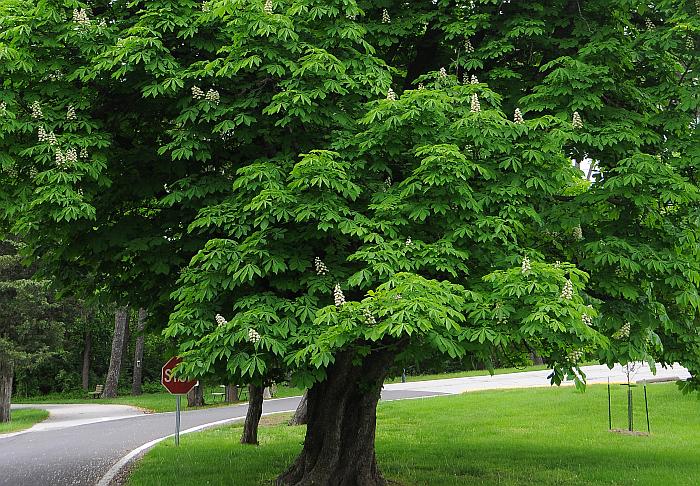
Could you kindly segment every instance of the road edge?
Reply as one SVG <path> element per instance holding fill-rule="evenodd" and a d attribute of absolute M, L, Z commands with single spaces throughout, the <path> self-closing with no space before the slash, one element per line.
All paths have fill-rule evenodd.
<path fill-rule="evenodd" d="M 161 442 L 175 436 L 175 434 L 171 434 L 148 442 L 131 451 L 116 462 L 96 484 L 96 486 L 111 486 L 118 483 L 114 482 L 122 471 L 128 466 L 138 459 L 147 452 Z M 237 422 L 245 421 L 245 416 L 233 418 L 225 419 L 193 427 L 180 432 L 180 435 L 188 434 Z M 264 413 L 261 416 L 269 416 L 284 413 L 295 412 L 296 406 L 294 409 Z"/>

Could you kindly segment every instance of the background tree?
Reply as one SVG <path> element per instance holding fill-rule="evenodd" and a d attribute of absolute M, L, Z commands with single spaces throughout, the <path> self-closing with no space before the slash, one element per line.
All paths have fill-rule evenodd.
<path fill-rule="evenodd" d="M 10 405 L 13 389 L 14 370 L 19 367 L 30 368 L 39 366 L 60 348 L 63 335 L 62 311 L 66 310 L 54 302 L 46 282 L 32 279 L 35 268 L 24 266 L 18 253 L 22 244 L 15 240 L 0 240 L 0 422 L 10 421 Z"/>

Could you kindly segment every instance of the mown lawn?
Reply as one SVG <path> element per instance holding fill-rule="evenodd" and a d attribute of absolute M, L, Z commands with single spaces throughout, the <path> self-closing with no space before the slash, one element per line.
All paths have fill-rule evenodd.
<path fill-rule="evenodd" d="M 383 403 L 379 407 L 377 446 L 378 461 L 386 476 L 402 485 L 458 486 L 474 484 L 499 485 L 697 485 L 700 480 L 700 399 L 681 395 L 674 384 L 649 385 L 651 436 L 629 436 L 608 432 L 606 386 L 590 386 L 585 393 L 576 392 L 572 387 L 478 392 L 456 396 Z M 304 430 L 280 425 L 261 428 L 259 448 L 238 445 L 239 425 L 216 430 L 184 436 L 179 450 L 169 441 L 160 444 L 140 461 L 128 482 L 128 486 L 181 485 L 221 485 L 252 486 L 266 485 L 291 462 L 300 449 Z M 613 426 L 623 428 L 626 423 L 626 400 L 623 387 L 613 387 Z M 641 388 L 636 390 L 635 419 L 639 429 L 646 429 Z"/>
<path fill-rule="evenodd" d="M 26 429 L 41 421 L 45 420 L 49 415 L 48 411 L 36 409 L 24 409 L 20 410 L 12 410 L 11 415 L 11 422 L 0 423 L 0 434 L 15 432 Z"/>

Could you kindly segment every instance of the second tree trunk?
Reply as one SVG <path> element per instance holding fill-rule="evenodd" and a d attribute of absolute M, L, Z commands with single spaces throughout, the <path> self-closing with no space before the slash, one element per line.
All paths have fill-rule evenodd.
<path fill-rule="evenodd" d="M 244 444 L 258 445 L 258 428 L 260 419 L 262 414 L 263 402 L 263 395 L 264 387 L 253 385 L 252 384 L 248 386 L 249 392 L 249 402 L 242 436 L 240 442 Z"/>

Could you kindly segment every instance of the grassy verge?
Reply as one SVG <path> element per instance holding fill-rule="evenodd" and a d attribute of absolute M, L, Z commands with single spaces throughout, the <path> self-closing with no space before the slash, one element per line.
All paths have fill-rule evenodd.
<path fill-rule="evenodd" d="M 477 392 L 454 396 L 380 404 L 378 414 L 377 454 L 380 466 L 387 477 L 405 486 L 459 486 L 467 484 L 502 485 L 628 485 L 696 485 L 700 471 L 700 402 L 695 396 L 682 396 L 673 384 L 659 384 L 648 387 L 652 434 L 646 438 L 608 432 L 606 390 L 604 386 L 590 386 L 584 394 L 569 388 L 555 388 Z M 220 485 L 255 486 L 266 485 L 293 460 L 301 446 L 305 429 L 281 425 L 261 428 L 259 448 L 238 445 L 238 425 L 183 437 L 179 450 L 169 441 L 162 443 L 144 457 L 130 477 L 128 486 L 185 485 Z M 613 392 L 613 427 L 625 427 L 626 399 L 623 387 L 614 387 Z M 636 388 L 635 417 L 638 429 L 646 428 L 642 391 Z"/>
<path fill-rule="evenodd" d="M 12 410 L 11 415 L 11 422 L 0 423 L 0 434 L 15 432 L 26 429 L 48 418 L 49 414 L 47 411 L 38 409 L 24 409 L 20 410 Z"/>
<path fill-rule="evenodd" d="M 134 396 L 126 395 L 111 399 L 93 399 L 78 397 L 67 397 L 63 395 L 53 394 L 36 397 L 24 398 L 17 398 L 17 403 L 50 403 L 54 404 L 75 403 L 117 404 L 134 406 L 152 412 L 170 412 L 175 410 L 176 406 L 176 397 L 166 392 L 160 393 L 148 393 L 138 396 Z M 212 391 L 220 391 L 212 387 L 205 390 L 205 402 L 208 404 L 204 407 L 195 407 L 191 409 L 225 406 L 230 404 L 222 403 L 221 398 L 216 398 L 211 395 Z M 283 386 L 279 386 L 274 398 L 280 398 L 299 395 L 303 394 L 303 390 Z M 188 409 L 187 405 L 187 401 L 184 396 L 181 402 L 184 409 Z"/>

